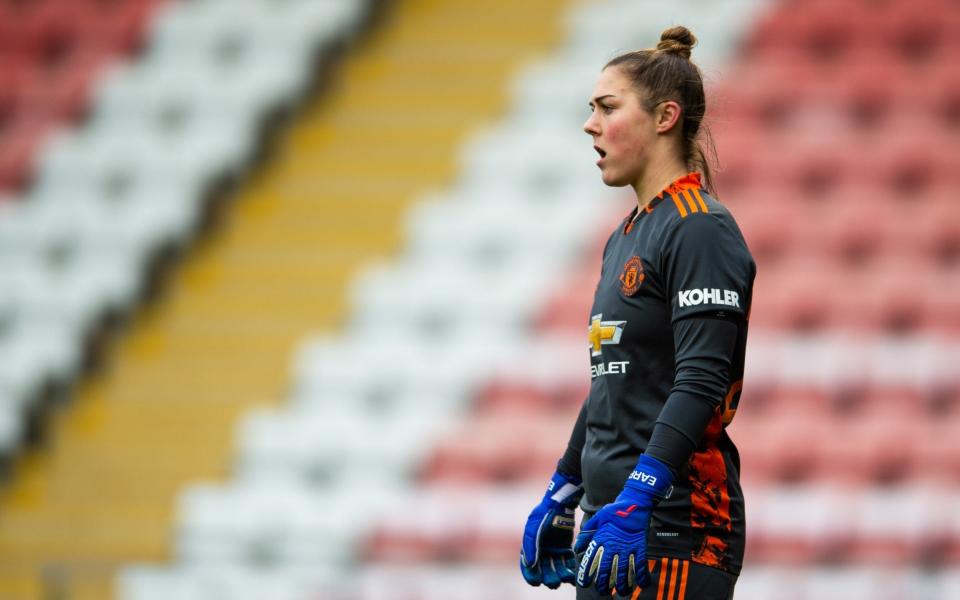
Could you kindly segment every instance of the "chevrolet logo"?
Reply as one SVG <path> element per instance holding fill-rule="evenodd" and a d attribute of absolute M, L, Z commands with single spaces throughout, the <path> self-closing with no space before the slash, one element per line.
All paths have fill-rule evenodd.
<path fill-rule="evenodd" d="M 602 352 L 600 346 L 608 344 L 619 344 L 626 321 L 602 321 L 602 313 L 592 317 L 590 326 L 588 329 L 588 337 L 593 356 L 600 356 Z"/>

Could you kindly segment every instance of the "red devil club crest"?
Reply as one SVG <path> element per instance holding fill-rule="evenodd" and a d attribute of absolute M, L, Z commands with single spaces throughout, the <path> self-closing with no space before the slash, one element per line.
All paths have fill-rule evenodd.
<path fill-rule="evenodd" d="M 631 296 L 635 294 L 639 289 L 641 284 L 644 279 L 644 274 L 641 259 L 637 256 L 632 256 L 624 265 L 623 270 L 619 278 L 621 284 L 621 291 L 624 295 Z"/>

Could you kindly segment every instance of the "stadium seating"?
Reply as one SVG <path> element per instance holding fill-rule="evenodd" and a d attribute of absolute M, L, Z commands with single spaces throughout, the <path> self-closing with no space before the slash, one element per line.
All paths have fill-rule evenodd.
<path fill-rule="evenodd" d="M 0 193 L 24 186 L 32 177 L 36 156 L 49 133 L 57 126 L 82 116 L 87 110 L 90 88 L 106 65 L 136 49 L 149 15 L 160 4 L 159 0 L 129 0 L 107 3 L 85 0 L 69 3 L 48 0 L 40 2 L 0 2 L 0 70 L 3 74 L 3 97 L 0 101 L 0 120 L 9 125 L 0 141 Z"/>
<path fill-rule="evenodd" d="M 359 30 L 370 6 L 362 2 L 161 2 L 152 0 L 3 2 L 0 6 L 0 267 L 0 465 L 6 466 L 47 421 L 57 393 L 70 389 L 94 354 L 101 330 L 110 322 L 124 322 L 143 300 L 157 264 L 188 249 L 197 236 L 213 192 L 251 166 L 270 121 L 299 102 L 333 53 Z M 30 566 L 38 563 L 37 546 L 72 570 L 77 553 L 87 561 L 132 546 L 112 529 L 80 551 L 70 548 L 82 539 L 68 532 L 24 542 L 21 538 L 46 510 L 57 523 L 57 510 L 88 515 L 85 494 L 72 506 L 57 505 L 56 499 L 29 514 L 5 514 L 0 546 L 10 551 L 13 569 L 0 572 L 0 596 L 26 594 L 43 579 Z M 119 528 L 136 538 L 145 528 L 139 524 Z M 90 463 L 89 469 L 111 469 Z M 107 572 L 91 578 L 102 582 Z"/>
<path fill-rule="evenodd" d="M 605 234 L 631 207 L 630 195 L 601 188 L 581 126 L 592 78 L 615 51 L 649 44 L 664 26 L 664 4 L 609 0 L 571 7 L 565 46 L 516 70 L 508 116 L 476 130 L 459 149 L 460 171 L 404 215 L 405 255 L 371 265 L 350 284 L 350 312 L 338 334 L 310 337 L 291 360 L 286 406 L 249 412 L 238 424 L 231 482 L 190 484 L 177 501 L 173 565 L 129 567 L 116 581 L 121 598 L 531 598 L 544 592 L 524 585 L 514 567 L 521 523 L 559 456 L 589 384 L 583 335 Z M 762 3 L 754 0 L 669 3 L 704 42 L 693 53 L 707 73 L 713 131 L 722 164 L 717 195 L 734 213 L 758 264 L 743 403 L 728 432 L 740 448 L 749 515 L 748 568 L 738 586 L 737 598 L 811 598 L 954 597 L 960 594 L 957 483 L 960 472 L 960 383 L 955 366 L 960 356 L 960 212 L 953 191 L 960 178 L 956 128 L 960 118 L 960 9 L 951 0 Z M 0 281 L 0 454 L 15 454 L 28 430 L 38 389 L 75 378 L 84 359 L 84 341 L 98 324 L 137 305 L 158 252 L 187 249 L 200 226 L 205 201 L 219 182 L 240 180 L 253 163 L 264 128 L 310 88 L 318 58 L 355 32 L 368 3 L 198 0 L 180 3 L 147 1 L 59 3 L 0 3 L 0 189 L 16 193 L 0 205 Z M 285 165 L 292 186 L 321 164 L 340 164 L 354 187 L 375 186 L 362 164 L 318 152 Z M 444 41 L 446 13 L 395 38 L 394 61 L 411 60 L 409 39 Z M 405 102 L 423 103 L 444 70 L 434 64 L 391 90 Z M 409 173 L 433 165 L 427 149 L 389 166 L 390 194 Z M 517 29 L 495 20 L 477 24 L 469 39 L 499 30 L 505 54 Z M 390 100 L 368 93 L 353 109 L 370 114 Z M 320 235 L 351 236 L 332 212 Z M 83 118 L 81 130 L 53 134 L 59 124 Z M 123 67 L 112 60 L 136 52 L 141 60 Z M 355 148 L 377 154 L 364 139 Z"/>

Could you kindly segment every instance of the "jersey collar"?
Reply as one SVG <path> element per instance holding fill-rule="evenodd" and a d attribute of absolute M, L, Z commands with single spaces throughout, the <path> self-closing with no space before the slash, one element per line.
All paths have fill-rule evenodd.
<path fill-rule="evenodd" d="M 662 200 L 665 194 L 677 194 L 687 189 L 702 188 L 701 178 L 701 174 L 697 172 L 691 172 L 674 181 L 665 188 L 657 195 L 656 199 Z"/>
<path fill-rule="evenodd" d="M 652 212 L 657 205 L 663 200 L 666 195 L 675 195 L 685 190 L 702 188 L 701 174 L 697 172 L 691 172 L 674 181 L 664 188 L 642 211 L 648 213 Z M 638 216 L 638 209 L 635 207 L 631 212 L 624 226 L 624 234 L 629 233 Z"/>

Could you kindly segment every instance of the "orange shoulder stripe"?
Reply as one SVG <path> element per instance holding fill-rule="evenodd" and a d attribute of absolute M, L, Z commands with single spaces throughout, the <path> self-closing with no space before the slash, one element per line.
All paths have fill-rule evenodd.
<path fill-rule="evenodd" d="M 683 204 L 679 198 L 676 194 L 671 193 L 671 196 L 682 218 L 686 218 L 688 214 L 686 209 Z"/>
<path fill-rule="evenodd" d="M 681 193 L 686 201 L 690 209 L 690 213 L 695 213 L 699 212 L 697 205 L 689 191 L 685 189 Z"/>
<path fill-rule="evenodd" d="M 705 213 L 709 212 L 708 208 L 703 199 L 698 188 L 692 188 L 694 194 L 700 206 L 701 210 Z"/>

